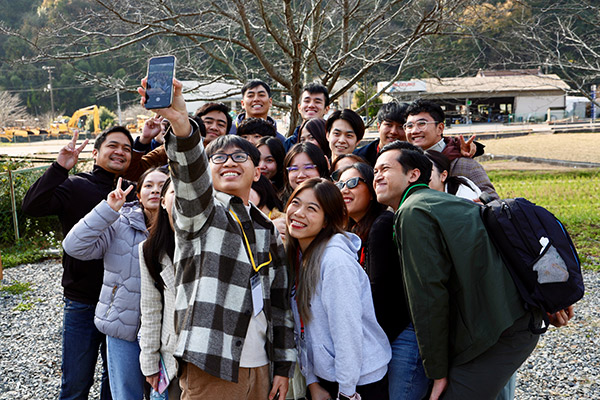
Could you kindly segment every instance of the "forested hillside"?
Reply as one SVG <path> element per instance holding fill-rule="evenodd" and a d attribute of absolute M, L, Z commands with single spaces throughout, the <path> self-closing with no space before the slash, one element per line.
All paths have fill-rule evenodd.
<path fill-rule="evenodd" d="M 280 93 L 296 95 L 304 81 L 320 80 L 331 89 L 339 78 L 353 79 L 350 84 L 373 87 L 377 81 L 420 77 L 473 75 L 480 69 L 541 68 L 543 72 L 558 74 L 576 90 L 589 91 L 589 85 L 599 80 L 599 26 L 600 7 L 595 0 L 490 0 L 486 1 L 466 0 L 356 0 L 352 9 L 342 9 L 342 2 L 209 0 L 199 3 L 177 0 L 158 3 L 150 0 L 110 0 L 99 2 L 92 0 L 0 0 L 0 90 L 19 95 L 29 114 L 39 116 L 50 112 L 49 69 L 52 75 L 55 114 L 71 114 L 78 108 L 94 104 L 116 110 L 116 87 L 120 92 L 123 109 L 136 101 L 135 88 L 145 70 L 148 55 L 171 53 L 178 55 L 178 79 L 226 79 L 239 82 L 258 76 L 273 84 L 276 104 L 293 109 L 295 104 L 286 104 Z M 406 38 L 406 43 L 398 47 L 393 44 Z M 87 57 L 97 51 L 105 53 Z"/>

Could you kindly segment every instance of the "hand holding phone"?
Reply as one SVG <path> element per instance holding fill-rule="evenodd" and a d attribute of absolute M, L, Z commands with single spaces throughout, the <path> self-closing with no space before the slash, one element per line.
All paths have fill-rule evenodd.
<path fill-rule="evenodd" d="M 145 96 L 146 96 L 145 109 L 155 109 L 166 108 L 171 105 L 173 98 L 173 81 L 175 74 L 175 70 L 176 58 L 171 55 L 154 57 L 149 60 Z"/>

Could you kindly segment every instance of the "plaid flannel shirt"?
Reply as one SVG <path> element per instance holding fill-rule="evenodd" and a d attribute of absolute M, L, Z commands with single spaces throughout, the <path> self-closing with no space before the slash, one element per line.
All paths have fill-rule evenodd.
<path fill-rule="evenodd" d="M 271 375 L 289 376 L 296 354 L 293 332 L 293 323 L 288 292 L 287 262 L 283 245 L 275 228 L 268 218 L 255 207 L 251 207 L 249 216 L 241 199 L 213 189 L 208 159 L 197 130 L 190 137 L 178 138 L 169 133 L 166 146 L 175 190 L 174 221 L 176 237 L 176 247 L 174 258 L 177 291 L 175 309 L 175 325 L 180 338 L 174 355 L 223 380 L 237 382 L 241 353 L 253 309 L 250 284 L 250 278 L 255 273 L 249 259 L 241 228 L 229 210 L 237 215 L 247 236 L 257 266 L 268 261 L 271 253 L 272 262 L 258 270 L 262 284 L 265 316 L 268 322 L 266 350 L 271 364 Z"/>

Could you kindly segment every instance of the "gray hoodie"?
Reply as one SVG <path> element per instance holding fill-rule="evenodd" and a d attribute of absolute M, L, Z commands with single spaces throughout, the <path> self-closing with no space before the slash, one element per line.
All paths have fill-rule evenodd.
<path fill-rule="evenodd" d="M 301 370 L 306 379 L 307 384 L 317 382 L 319 378 L 338 383 L 340 392 L 352 396 L 356 391 L 356 386 L 377 382 L 385 376 L 391 356 L 391 347 L 383 330 L 376 321 L 369 279 L 357 260 L 357 253 L 360 249 L 361 239 L 352 233 L 334 235 L 329 241 L 321 261 L 321 278 L 311 301 L 311 319 L 304 327 L 304 340 L 301 334 L 301 323 L 294 294 L 292 298 L 292 305 L 295 321 L 295 334 Z"/>

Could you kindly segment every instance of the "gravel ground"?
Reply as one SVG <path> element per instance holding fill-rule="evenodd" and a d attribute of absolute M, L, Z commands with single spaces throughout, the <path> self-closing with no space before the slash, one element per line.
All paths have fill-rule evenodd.
<path fill-rule="evenodd" d="M 59 392 L 60 380 L 62 311 L 61 264 L 55 261 L 46 261 L 41 263 L 24 265 L 4 271 L 3 286 L 29 282 L 32 290 L 23 295 L 12 295 L 0 290 L 0 399 L 56 399 Z M 552 328 L 541 338 L 537 348 L 520 369 L 517 381 L 516 399 L 600 399 L 600 337 L 597 330 L 600 325 L 600 311 L 597 306 L 600 295 L 600 272 L 585 271 L 586 296 L 576 305 L 576 314 L 569 326 L 558 329 Z M 98 398 L 98 378 L 91 392 L 91 398 Z"/>

